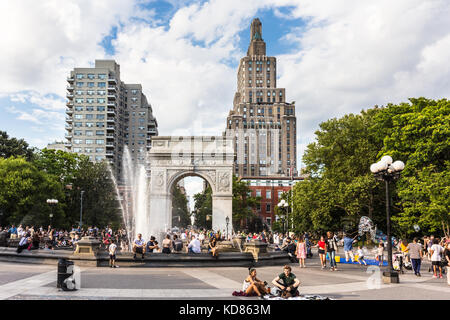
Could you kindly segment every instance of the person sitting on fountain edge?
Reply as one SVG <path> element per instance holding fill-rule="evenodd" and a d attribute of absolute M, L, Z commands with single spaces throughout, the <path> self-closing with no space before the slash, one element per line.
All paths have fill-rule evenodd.
<path fill-rule="evenodd" d="M 209 250 L 214 258 L 218 258 L 218 248 L 219 234 L 217 233 L 211 237 L 209 241 Z"/>
<path fill-rule="evenodd" d="M 283 273 L 277 276 L 271 283 L 280 289 L 281 289 L 281 295 L 283 298 L 294 297 L 299 295 L 298 288 L 300 281 L 296 277 L 291 271 L 291 267 L 289 265 L 285 265 L 283 269 Z"/>
<path fill-rule="evenodd" d="M 138 253 L 142 254 L 142 260 L 144 260 L 144 256 L 146 248 L 145 247 L 145 242 L 142 238 L 142 234 L 139 233 L 137 236 L 137 239 L 134 240 L 133 247 L 134 259 L 136 259 L 136 254 Z"/>
<path fill-rule="evenodd" d="M 154 236 L 151 236 L 149 241 L 147 243 L 146 251 L 152 253 L 153 253 L 154 249 L 157 253 L 158 252 L 160 248 L 159 249 L 158 243 L 155 238 Z"/>
<path fill-rule="evenodd" d="M 188 253 L 201 253 L 201 246 L 200 242 L 196 237 L 194 234 L 191 238 L 192 239 L 188 246 Z"/>

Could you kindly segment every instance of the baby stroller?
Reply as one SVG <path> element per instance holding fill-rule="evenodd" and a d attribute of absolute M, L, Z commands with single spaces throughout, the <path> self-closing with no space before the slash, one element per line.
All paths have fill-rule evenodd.
<path fill-rule="evenodd" d="M 403 253 L 399 252 L 395 252 L 397 253 L 393 253 L 393 260 L 392 265 L 393 263 L 393 269 L 397 271 L 398 271 L 403 274 L 404 273 L 403 268 Z"/>

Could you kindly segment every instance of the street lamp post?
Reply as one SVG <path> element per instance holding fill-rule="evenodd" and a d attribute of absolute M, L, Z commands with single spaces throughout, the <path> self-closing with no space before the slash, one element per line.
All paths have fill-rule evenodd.
<path fill-rule="evenodd" d="M 389 283 L 398 283 L 399 281 L 398 273 L 394 271 L 392 261 L 392 243 L 390 225 L 390 200 L 389 183 L 392 181 L 397 180 L 400 176 L 401 171 L 406 167 L 402 161 L 397 161 L 393 162 L 392 157 L 388 156 L 383 156 L 379 162 L 375 163 L 370 166 L 370 170 L 374 175 L 377 180 L 381 180 L 385 182 L 386 192 L 386 213 L 387 223 L 388 255 L 388 266 L 387 271 L 383 273 L 384 276 L 389 278 Z"/>
<path fill-rule="evenodd" d="M 49 215 L 50 219 L 50 225 L 52 225 L 53 211 L 53 206 L 56 206 L 58 204 L 58 200 L 56 199 L 47 199 L 46 201 L 49 206 L 50 206 L 51 212 Z"/>
<path fill-rule="evenodd" d="M 80 202 L 81 200 L 80 207 L 80 220 L 79 224 L 80 230 L 82 225 L 82 220 L 83 204 L 83 195 L 85 191 L 82 190 L 81 193 L 81 197 Z"/>
<path fill-rule="evenodd" d="M 229 221 L 230 220 L 228 216 L 227 215 L 225 221 L 226 219 L 226 239 L 227 241 L 229 237 L 228 233 L 228 229 Z"/>

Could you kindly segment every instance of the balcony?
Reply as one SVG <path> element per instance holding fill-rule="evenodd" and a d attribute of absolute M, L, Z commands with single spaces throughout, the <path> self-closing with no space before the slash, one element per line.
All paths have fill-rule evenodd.
<path fill-rule="evenodd" d="M 71 123 L 73 122 L 73 119 L 70 117 L 66 117 L 65 120 L 66 122 Z"/>
<path fill-rule="evenodd" d="M 115 118 L 113 117 L 108 117 L 107 120 L 107 122 L 114 122 L 115 120 Z"/>
<path fill-rule="evenodd" d="M 147 133 L 153 134 L 157 134 L 157 130 L 155 129 L 148 129 Z"/>
<path fill-rule="evenodd" d="M 73 99 L 74 95 L 71 93 L 69 93 L 65 96 L 69 99 Z"/>
<path fill-rule="evenodd" d="M 72 101 L 68 101 L 66 104 L 66 106 L 70 107 L 74 107 L 72 106 L 74 105 Z"/>
<path fill-rule="evenodd" d="M 107 106 L 110 107 L 114 107 L 117 105 L 115 104 L 117 103 L 108 101 Z"/>
<path fill-rule="evenodd" d="M 111 91 L 117 92 L 115 91 L 117 90 L 115 86 L 108 86 L 108 90 Z"/>
<path fill-rule="evenodd" d="M 67 81 L 70 83 L 73 83 L 74 82 L 74 78 L 72 77 L 67 77 Z"/>
<path fill-rule="evenodd" d="M 115 126 L 107 126 L 107 130 L 111 130 L 115 131 Z"/>
<path fill-rule="evenodd" d="M 106 151 L 106 155 L 109 156 L 113 156 L 114 155 L 114 151 Z"/>
<path fill-rule="evenodd" d="M 107 142 L 106 145 L 107 148 L 114 148 L 114 144 L 109 142 Z"/>
<path fill-rule="evenodd" d="M 109 92 L 107 96 L 108 98 L 109 99 L 116 100 L 117 96 L 114 94 L 109 94 Z"/>
<path fill-rule="evenodd" d="M 71 143 L 65 143 L 65 145 L 64 143 L 65 147 L 70 147 L 68 148 L 72 147 L 72 144 Z"/>
<path fill-rule="evenodd" d="M 115 112 L 116 112 L 114 108 L 108 108 L 107 113 L 110 114 L 115 114 Z"/>
<path fill-rule="evenodd" d="M 72 86 L 68 86 L 66 87 L 68 91 L 73 91 L 74 89 L 74 87 Z"/>
<path fill-rule="evenodd" d="M 73 129 L 73 126 L 71 125 L 65 125 L 65 129 L 69 131 Z"/>
<path fill-rule="evenodd" d="M 70 109 L 66 109 L 66 113 L 69 114 L 73 114 L 73 110 Z"/>
<path fill-rule="evenodd" d="M 117 80 L 114 78 L 109 78 L 108 81 L 109 82 L 117 83 Z"/>

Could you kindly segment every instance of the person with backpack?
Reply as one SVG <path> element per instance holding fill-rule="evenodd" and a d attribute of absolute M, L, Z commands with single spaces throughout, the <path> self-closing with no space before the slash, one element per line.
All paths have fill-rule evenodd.
<path fill-rule="evenodd" d="M 337 245 L 336 237 L 334 236 L 333 232 L 329 231 L 328 233 L 327 231 L 327 241 L 326 239 L 327 245 L 327 250 L 330 260 L 330 271 L 337 271 L 337 267 L 335 257 L 337 250 L 338 250 Z"/>
<path fill-rule="evenodd" d="M 173 237 L 173 243 L 172 241 L 173 248 L 173 252 L 176 253 L 181 253 L 183 248 L 183 241 L 175 234 Z"/>

